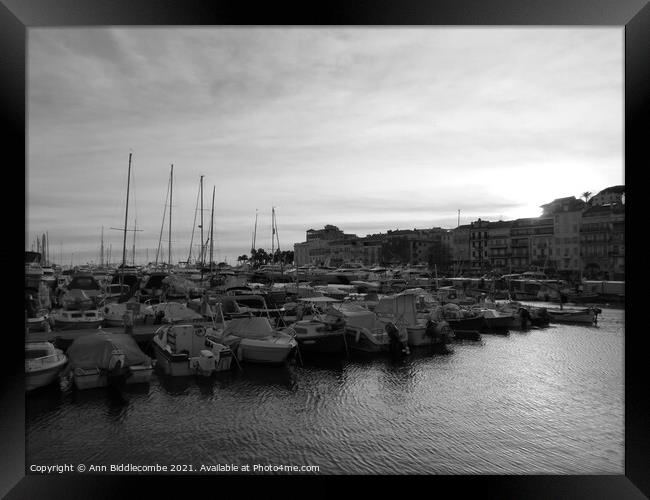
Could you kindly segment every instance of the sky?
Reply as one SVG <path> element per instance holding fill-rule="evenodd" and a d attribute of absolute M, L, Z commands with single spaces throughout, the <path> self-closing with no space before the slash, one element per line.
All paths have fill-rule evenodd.
<path fill-rule="evenodd" d="M 235 264 L 238 256 L 250 253 L 257 212 L 256 248 L 271 249 L 271 213 L 274 206 L 281 250 L 289 250 L 304 239 L 306 230 L 330 224 L 360 236 L 396 229 L 454 227 L 474 220 L 504 220 L 542 215 L 540 206 L 556 198 L 597 191 L 624 183 L 623 144 L 623 27 L 538 28 L 460 27 L 302 28 L 231 27 L 179 28 L 100 27 L 96 28 L 28 28 L 26 249 L 30 249 L 36 235 L 48 232 L 51 260 L 61 264 L 98 262 L 103 228 L 105 253 L 110 248 L 112 262 L 121 262 L 129 160 L 132 154 L 128 229 L 128 262 L 136 234 L 136 264 L 154 260 L 160 243 L 159 261 L 168 261 L 169 220 L 168 189 L 172 163 L 172 262 L 178 262 L 197 255 L 200 238 L 198 200 L 200 178 L 203 174 L 204 240 L 208 236 L 214 187 L 214 260 Z"/>

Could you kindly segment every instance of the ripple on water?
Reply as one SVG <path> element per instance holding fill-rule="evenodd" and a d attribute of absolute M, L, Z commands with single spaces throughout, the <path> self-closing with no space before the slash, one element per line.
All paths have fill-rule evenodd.
<path fill-rule="evenodd" d="M 155 373 L 149 386 L 127 388 L 122 400 L 111 398 L 104 389 L 61 393 L 55 385 L 26 396 L 26 455 L 31 463 L 77 462 L 98 463 L 213 463 L 319 465 L 322 473 L 339 474 L 363 473 L 486 474 L 619 474 L 623 473 L 624 413 L 623 382 L 624 312 L 605 308 L 596 328 L 562 325 L 499 336 L 484 335 L 481 342 L 457 342 L 451 355 L 437 355 L 416 350 L 406 361 L 396 363 L 387 358 L 306 358 L 303 366 L 276 367 L 245 365 L 244 370 L 206 379 L 174 379 Z"/>

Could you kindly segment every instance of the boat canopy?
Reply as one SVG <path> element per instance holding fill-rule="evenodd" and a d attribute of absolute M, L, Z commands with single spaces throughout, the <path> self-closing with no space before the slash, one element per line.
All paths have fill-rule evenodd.
<path fill-rule="evenodd" d="M 375 313 L 380 316 L 387 317 L 396 320 L 401 320 L 408 325 L 412 326 L 417 324 L 416 311 L 415 295 L 411 294 L 397 294 L 390 296 L 385 296 L 381 298 L 375 308 Z"/>
<path fill-rule="evenodd" d="M 365 328 L 372 331 L 379 328 L 383 328 L 384 324 L 380 322 L 376 314 L 361 306 L 353 304 L 345 304 L 345 307 L 333 308 L 328 309 L 327 313 L 331 316 L 345 318 L 346 326 L 350 326 L 360 328 Z"/>
<path fill-rule="evenodd" d="M 229 334 L 240 337 L 253 339 L 260 338 L 264 338 L 274 334 L 274 331 L 267 317 L 257 317 L 242 318 L 236 318 L 229 321 L 224 331 L 224 336 Z"/>
<path fill-rule="evenodd" d="M 115 350 L 125 355 L 125 366 L 131 366 L 150 362 L 150 358 L 140 350 L 136 342 L 130 335 L 113 333 L 109 333 L 102 331 L 98 331 L 97 333 L 81 336 L 74 340 L 68 349 L 67 354 L 71 368 L 93 369 L 97 368 L 108 369 L 110 360 Z"/>

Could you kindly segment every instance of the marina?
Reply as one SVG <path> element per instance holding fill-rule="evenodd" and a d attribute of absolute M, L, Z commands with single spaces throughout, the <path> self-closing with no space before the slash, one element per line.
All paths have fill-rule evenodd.
<path fill-rule="evenodd" d="M 153 464 L 192 474 L 248 472 L 337 475 L 558 475 L 622 475 L 625 471 L 624 350 L 626 335 L 626 213 L 620 116 L 624 37 L 610 28 L 576 29 L 357 28 L 197 27 L 53 29 L 39 26 L 30 33 L 28 176 L 24 288 L 26 471 L 44 471 L 56 463 L 88 465 L 88 472 L 108 472 L 108 465 L 123 464 L 118 473 L 148 472 Z"/>
<path fill-rule="evenodd" d="M 396 361 L 386 357 L 303 356 L 303 362 L 277 366 L 246 364 L 243 371 L 235 369 L 209 377 L 170 377 L 156 369 L 148 385 L 128 385 L 120 398 L 103 389 L 62 392 L 56 384 L 28 394 L 26 404 L 26 450 L 32 464 L 47 464 L 57 460 L 85 463 L 183 463 L 284 464 L 317 465 L 324 474 L 623 474 L 623 350 L 624 310 L 604 308 L 597 326 L 558 325 L 511 332 L 509 336 L 483 335 L 480 341 L 454 340 L 451 354 L 432 354 L 426 350 Z"/>

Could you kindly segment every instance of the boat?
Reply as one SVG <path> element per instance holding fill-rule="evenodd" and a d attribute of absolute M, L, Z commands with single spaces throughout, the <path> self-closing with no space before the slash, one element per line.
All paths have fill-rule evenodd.
<path fill-rule="evenodd" d="M 296 340 L 289 331 L 273 329 L 269 319 L 265 317 L 252 316 L 247 318 L 235 318 L 226 322 L 225 328 L 217 330 L 209 329 L 209 338 L 231 348 L 236 354 L 238 360 L 250 362 L 265 363 L 282 363 L 286 361 L 291 353 L 298 345 Z"/>
<path fill-rule="evenodd" d="M 383 321 L 373 312 L 359 305 L 351 303 L 332 304 L 329 314 L 338 314 L 345 322 L 346 345 L 352 350 L 361 353 L 374 354 L 384 352 L 390 352 L 396 354 L 408 354 L 410 351 L 408 347 L 408 332 L 404 325 L 397 325 L 390 321 Z"/>
<path fill-rule="evenodd" d="M 487 333 L 507 334 L 510 330 L 518 327 L 521 323 L 520 317 L 510 312 L 499 311 L 492 308 L 474 308 L 483 318 L 483 323 L 482 332 Z"/>
<path fill-rule="evenodd" d="M 162 326 L 155 332 L 152 342 L 153 349 L 157 362 L 165 374 L 171 376 L 187 376 L 197 374 L 208 376 L 218 372 L 231 370 L 232 350 L 228 347 L 206 336 L 207 332 L 204 326 L 189 323 L 187 324 L 170 324 Z"/>
<path fill-rule="evenodd" d="M 73 275 L 71 280 L 67 287 L 68 289 L 63 295 L 61 299 L 64 308 L 69 309 L 79 309 L 90 305 L 97 306 L 99 302 L 103 299 L 103 292 L 100 284 L 91 273 L 78 273 Z"/>
<path fill-rule="evenodd" d="M 547 312 L 550 317 L 551 322 L 562 323 L 596 325 L 598 315 L 602 312 L 601 309 L 594 307 L 588 307 L 586 308 L 574 309 L 560 308 L 562 309 L 551 308 L 547 308 Z"/>
<path fill-rule="evenodd" d="M 131 311 L 133 315 L 133 325 L 145 324 L 148 317 L 145 313 L 143 308 L 139 302 L 134 301 L 133 297 L 126 302 L 113 302 L 105 304 L 101 311 L 104 318 L 104 326 L 111 327 L 118 327 L 124 325 L 124 315 L 127 311 Z"/>
<path fill-rule="evenodd" d="M 204 322 L 204 317 L 190 308 L 184 303 L 176 302 L 163 302 L 155 304 L 146 304 L 143 311 L 147 324 L 150 319 L 153 324 L 170 323 Z"/>
<path fill-rule="evenodd" d="M 62 350 L 55 348 L 53 344 L 49 342 L 25 342 L 25 388 L 27 392 L 50 384 L 55 381 L 68 360 Z"/>
<path fill-rule="evenodd" d="M 319 306 L 326 308 L 330 304 L 339 302 L 327 297 L 315 297 L 310 298 L 300 299 L 297 312 L 296 321 L 289 326 L 295 334 L 295 338 L 300 348 L 301 352 L 326 353 L 342 352 L 346 347 L 344 334 L 345 321 L 339 316 L 320 311 Z"/>
<path fill-rule="evenodd" d="M 26 331 L 29 333 L 35 332 L 50 331 L 50 326 L 49 314 L 42 310 L 35 313 L 36 315 L 32 317 L 26 317 Z"/>
<path fill-rule="evenodd" d="M 102 325 L 104 318 L 100 310 L 96 309 L 61 309 L 51 312 L 52 321 L 53 319 L 55 329 L 63 330 L 84 329 L 92 329 L 100 327 Z"/>
<path fill-rule="evenodd" d="M 455 336 L 459 338 L 462 336 L 476 338 L 474 334 L 470 335 L 465 333 L 459 334 L 459 332 L 480 332 L 484 327 L 484 318 L 475 311 L 462 308 L 456 304 L 448 303 L 440 308 L 439 316 L 447 322 L 453 331 Z"/>
<path fill-rule="evenodd" d="M 71 382 L 80 390 L 112 385 L 149 383 L 153 370 L 153 366 L 149 357 L 141 351 L 136 342 L 131 336 L 119 333 L 109 333 L 101 330 L 95 333 L 76 338 L 67 350 L 69 364 L 61 375 L 61 382 L 62 388 L 69 387 Z"/>
<path fill-rule="evenodd" d="M 394 295 L 381 297 L 374 310 L 375 314 L 385 323 L 391 322 L 398 326 L 403 324 L 406 329 L 408 338 L 408 345 L 412 347 L 427 346 L 439 344 L 443 345 L 450 342 L 452 333 L 448 323 L 442 318 L 424 317 L 418 317 L 416 303 L 417 298 L 415 294 L 407 293 L 401 293 Z"/>
<path fill-rule="evenodd" d="M 130 296 L 130 287 L 125 284 L 121 284 L 109 284 L 105 285 L 103 289 L 104 294 L 103 303 L 113 303 L 118 302 L 125 299 Z"/>
<path fill-rule="evenodd" d="M 520 328 L 524 329 L 529 326 L 542 327 L 548 326 L 550 318 L 545 307 L 525 305 L 515 301 L 507 301 L 495 305 L 497 310 L 503 312 L 517 315 L 519 318 L 519 322 L 512 328 Z"/>

